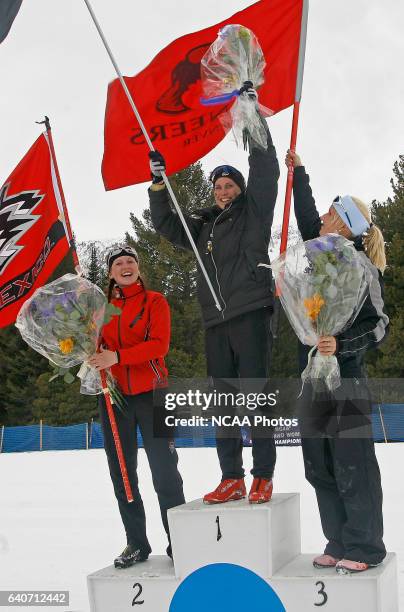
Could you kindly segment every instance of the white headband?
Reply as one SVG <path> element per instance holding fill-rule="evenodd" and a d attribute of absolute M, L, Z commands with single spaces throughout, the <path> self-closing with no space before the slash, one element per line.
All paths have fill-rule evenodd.
<path fill-rule="evenodd" d="M 370 224 L 361 212 L 349 194 L 342 197 L 338 196 L 333 202 L 333 205 L 337 213 L 343 222 L 350 230 L 353 236 L 356 237 L 361 235 L 370 228 Z"/>

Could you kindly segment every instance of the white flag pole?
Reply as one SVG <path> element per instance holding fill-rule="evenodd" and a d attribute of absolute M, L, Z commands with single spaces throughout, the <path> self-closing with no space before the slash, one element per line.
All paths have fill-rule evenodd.
<path fill-rule="evenodd" d="M 154 151 L 155 149 L 135 104 L 132 96 L 121 73 L 116 61 L 93 10 L 89 0 L 84 0 L 97 30 L 113 65 L 132 109 L 134 113 L 148 145 L 151 151 Z M 163 180 L 189 240 L 201 270 L 204 276 L 218 310 L 223 311 L 204 265 L 198 251 L 192 236 L 168 179 L 166 173 L 162 173 Z"/>

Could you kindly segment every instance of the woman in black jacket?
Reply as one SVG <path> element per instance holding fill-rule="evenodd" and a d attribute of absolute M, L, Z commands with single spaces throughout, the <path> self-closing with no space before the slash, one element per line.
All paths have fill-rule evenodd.
<path fill-rule="evenodd" d="M 337 233 L 353 241 L 369 270 L 371 279 L 368 295 L 352 326 L 336 337 L 320 337 L 317 350 L 323 355 L 336 355 L 340 367 L 342 384 L 333 394 L 313 394 L 311 386 L 306 384 L 303 394 L 303 408 L 301 424 L 303 452 L 306 478 L 315 488 L 324 535 L 328 541 L 324 553 L 314 559 L 313 564 L 317 568 L 335 567 L 339 573 L 361 572 L 382 562 L 386 553 L 383 541 L 382 494 L 379 468 L 375 454 L 371 423 L 371 400 L 365 379 L 364 359 L 366 351 L 377 346 L 386 335 L 389 320 L 384 311 L 382 274 L 386 265 L 383 237 L 379 229 L 372 223 L 369 210 L 363 202 L 350 196 L 336 197 L 327 213 L 319 217 L 307 175 L 298 155 L 288 150 L 285 165 L 294 167 L 294 180 L 293 184 L 295 213 L 300 233 L 305 241 L 330 233 Z M 299 343 L 299 362 L 301 372 L 307 364 L 308 348 Z M 316 431 L 308 431 L 308 422 L 316 424 Z"/>
<path fill-rule="evenodd" d="M 263 149 L 250 138 L 249 176 L 247 186 L 241 173 L 232 166 L 220 166 L 211 173 L 215 202 L 214 206 L 194 211 L 193 215 L 185 215 L 185 219 L 222 308 L 218 311 L 202 273 L 198 269 L 198 295 L 206 332 L 206 352 L 208 376 L 213 378 L 216 391 L 232 391 L 227 382 L 233 378 L 236 388 L 238 379 L 244 379 L 244 391 L 259 392 L 263 390 L 252 380 L 267 382 L 270 351 L 270 322 L 273 300 L 268 252 L 279 174 L 279 167 L 274 146 L 265 120 L 261 118 L 267 132 L 267 149 Z M 221 481 L 216 489 L 204 497 L 205 503 L 221 503 L 246 497 L 242 459 L 242 440 L 240 428 L 217 427 L 216 431 L 217 449 L 222 475 Z M 151 216 L 155 229 L 174 244 L 187 249 L 191 246 L 178 215 L 171 209 L 168 192 L 161 178 L 161 171 L 165 171 L 165 161 L 159 153 L 150 153 L 153 183 L 149 191 Z M 272 478 L 276 457 L 274 439 L 269 435 L 263 436 L 252 430 L 253 474 L 254 478 L 249 497 L 250 504 L 270 501 L 272 492 Z M 253 89 L 243 95 L 257 96 Z M 233 405 L 226 412 L 236 411 Z"/>

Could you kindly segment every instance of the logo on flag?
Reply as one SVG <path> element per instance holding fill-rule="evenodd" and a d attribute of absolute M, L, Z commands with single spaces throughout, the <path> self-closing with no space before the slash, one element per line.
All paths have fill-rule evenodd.
<path fill-rule="evenodd" d="M 16 255 L 20 251 L 24 248 L 24 244 L 16 244 L 21 240 L 24 235 L 41 216 L 32 214 L 33 209 L 39 204 L 44 196 L 40 195 L 38 191 L 25 191 L 13 196 L 7 197 L 7 192 L 10 184 L 5 184 L 0 191 L 0 275 L 4 272 L 6 268 Z"/>
<path fill-rule="evenodd" d="M 210 46 L 210 43 L 193 48 L 186 55 L 186 57 L 176 65 L 171 74 L 172 84 L 170 88 L 158 99 L 156 106 L 158 111 L 171 114 L 183 113 L 191 108 L 185 105 L 182 96 L 191 86 L 200 80 L 200 64 L 202 58 Z"/>
<path fill-rule="evenodd" d="M 68 232 L 65 223 L 61 198 L 47 135 L 42 133 L 0 189 L 0 328 L 13 323 L 23 303 L 33 292 L 38 287 L 44 284 L 57 266 L 67 254 L 69 250 Z"/>

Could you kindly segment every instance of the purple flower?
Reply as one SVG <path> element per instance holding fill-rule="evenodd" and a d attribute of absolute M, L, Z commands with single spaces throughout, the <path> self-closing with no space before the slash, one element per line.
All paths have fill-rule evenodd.
<path fill-rule="evenodd" d="M 41 316 L 45 319 L 49 319 L 54 317 L 55 315 L 55 313 L 53 305 L 49 305 L 51 306 L 42 309 L 41 312 Z"/>
<path fill-rule="evenodd" d="M 61 305 L 67 313 L 71 312 L 74 308 L 74 304 L 72 302 L 70 298 L 70 293 L 64 293 L 57 296 L 55 301 L 55 305 Z"/>
<path fill-rule="evenodd" d="M 323 252 L 334 251 L 339 236 L 330 235 L 332 234 L 328 234 L 321 237 L 310 241 L 310 251 L 315 253 L 316 252 Z"/>

